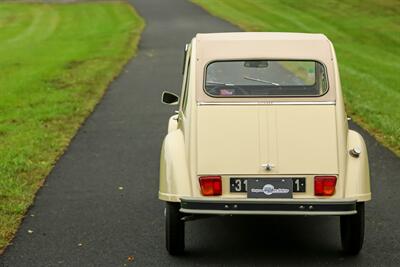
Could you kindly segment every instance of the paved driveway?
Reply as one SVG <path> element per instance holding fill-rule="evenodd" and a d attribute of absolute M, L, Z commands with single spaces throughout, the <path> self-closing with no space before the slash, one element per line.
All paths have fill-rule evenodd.
<path fill-rule="evenodd" d="M 67 152 L 59 161 L 37 196 L 35 203 L 28 213 L 13 243 L 0 259 L 0 266 L 142 266 L 243 265 L 277 265 L 300 264 L 317 266 L 339 264 L 347 265 L 400 266 L 400 226 L 400 160 L 361 130 L 367 141 L 371 162 L 372 184 L 374 201 L 367 205 L 366 239 L 364 249 L 358 257 L 344 257 L 340 252 L 340 246 L 338 218 L 285 217 L 215 218 L 190 222 L 187 226 L 187 255 L 180 258 L 170 257 L 164 249 L 163 204 L 157 200 L 159 154 L 162 138 L 166 131 L 168 117 L 174 110 L 159 104 L 161 90 L 167 89 L 180 92 L 182 54 L 184 45 L 198 32 L 238 31 L 235 27 L 209 15 L 197 6 L 182 0 L 136 0 L 132 2 L 148 23 L 143 34 L 138 55 L 112 85 L 102 101 L 75 137 Z M 134 256 L 133 261 L 128 261 L 128 256 Z"/>

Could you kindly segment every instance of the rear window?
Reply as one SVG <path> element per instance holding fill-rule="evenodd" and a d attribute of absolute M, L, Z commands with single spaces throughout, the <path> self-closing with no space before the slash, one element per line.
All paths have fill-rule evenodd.
<path fill-rule="evenodd" d="M 256 97 L 279 96 L 320 96 L 325 94 L 328 89 L 327 75 L 324 67 L 321 63 L 314 61 L 297 61 L 283 60 L 244 60 L 242 61 L 218 61 L 210 63 L 207 67 L 205 81 L 205 90 L 208 95 L 216 97 Z"/>

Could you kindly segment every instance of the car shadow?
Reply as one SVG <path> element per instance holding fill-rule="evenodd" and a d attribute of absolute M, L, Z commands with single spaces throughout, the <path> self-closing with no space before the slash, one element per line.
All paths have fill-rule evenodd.
<path fill-rule="evenodd" d="M 339 222 L 339 217 L 297 216 L 223 216 L 186 222 L 186 254 L 179 259 L 183 261 L 190 260 L 199 263 L 205 262 L 219 264 L 238 264 L 242 263 L 279 265 L 286 264 L 321 264 L 329 262 L 343 263 L 344 259 L 349 265 L 355 257 L 346 256 L 341 252 Z"/>

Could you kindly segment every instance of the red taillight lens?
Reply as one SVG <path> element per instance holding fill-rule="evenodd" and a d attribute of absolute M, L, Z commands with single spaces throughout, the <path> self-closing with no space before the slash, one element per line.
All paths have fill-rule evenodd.
<path fill-rule="evenodd" d="M 316 196 L 332 196 L 335 192 L 336 180 L 338 179 L 334 176 L 315 176 L 314 181 L 314 192 Z"/>
<path fill-rule="evenodd" d="M 199 179 L 201 189 L 201 193 L 205 196 L 212 196 L 221 195 L 222 193 L 222 185 L 221 176 L 200 176 Z"/>

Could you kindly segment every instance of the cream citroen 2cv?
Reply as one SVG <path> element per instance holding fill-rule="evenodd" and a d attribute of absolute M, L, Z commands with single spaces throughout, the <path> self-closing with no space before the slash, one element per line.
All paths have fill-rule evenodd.
<path fill-rule="evenodd" d="M 184 222 L 205 215 L 299 215 L 340 216 L 340 229 L 343 251 L 356 255 L 362 247 L 364 236 L 364 203 L 371 199 L 369 170 L 366 146 L 360 134 L 348 128 L 335 52 L 331 42 L 323 34 L 281 33 L 215 33 L 211 34 L 199 34 L 186 46 L 182 92 L 180 97 L 168 92 L 163 93 L 162 102 L 171 105 L 179 105 L 179 111 L 169 119 L 168 131 L 161 149 L 159 198 L 166 203 L 166 247 L 170 254 L 181 254 L 184 249 Z"/>

